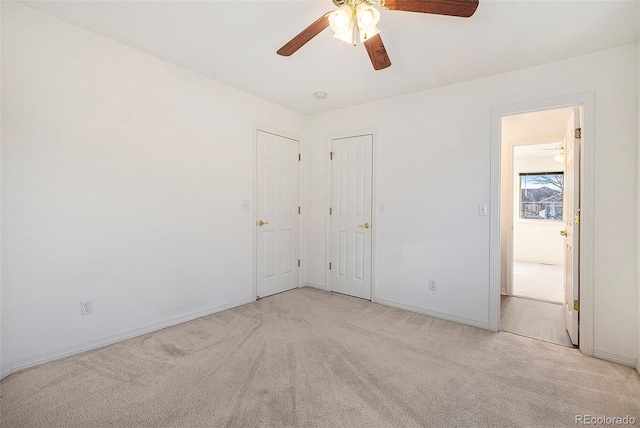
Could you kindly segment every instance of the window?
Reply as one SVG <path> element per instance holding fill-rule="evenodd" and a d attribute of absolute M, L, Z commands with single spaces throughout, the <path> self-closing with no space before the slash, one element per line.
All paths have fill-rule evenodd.
<path fill-rule="evenodd" d="M 543 173 L 520 173 L 520 219 L 526 219 L 558 221 L 563 221 L 563 198 L 564 176 L 564 172 L 545 172 Z"/>

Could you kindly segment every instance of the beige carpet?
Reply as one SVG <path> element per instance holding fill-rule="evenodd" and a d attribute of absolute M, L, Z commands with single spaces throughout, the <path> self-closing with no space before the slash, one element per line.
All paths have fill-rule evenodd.
<path fill-rule="evenodd" d="M 560 304 L 545 302 L 510 296 L 501 296 L 501 316 L 500 329 L 508 332 L 569 347 L 573 347 L 570 337 L 566 329 L 564 306 Z"/>
<path fill-rule="evenodd" d="M 575 414 L 640 417 L 640 380 L 635 370 L 582 355 L 576 350 L 506 333 L 493 333 L 348 297 L 306 288 L 262 299 L 258 302 L 104 348 L 20 372 L 1 381 L 1 427 L 167 427 L 342 426 L 356 427 L 411 426 L 574 426 Z"/>

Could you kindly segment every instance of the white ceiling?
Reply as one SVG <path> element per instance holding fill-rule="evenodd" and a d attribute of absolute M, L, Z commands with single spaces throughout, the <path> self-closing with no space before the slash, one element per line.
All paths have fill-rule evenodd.
<path fill-rule="evenodd" d="M 502 118 L 502 138 L 503 142 L 516 145 L 542 143 L 551 143 L 563 141 L 569 119 L 573 109 L 571 108 L 560 108 L 507 116 Z"/>
<path fill-rule="evenodd" d="M 514 145 L 514 158 L 542 157 L 553 157 L 560 153 L 558 149 L 562 147 L 567 125 L 573 110 L 572 108 L 562 108 L 507 116 L 502 119 L 502 138 L 503 142 Z"/>
<path fill-rule="evenodd" d="M 393 65 L 385 70 L 374 72 L 363 46 L 353 47 L 333 39 L 329 28 L 290 57 L 280 57 L 275 51 L 309 24 L 334 7 L 332 1 L 244 1 L 103 1 L 78 1 L 26 1 L 22 3 L 117 41 L 304 114 L 312 114 L 547 63 L 628 44 L 638 40 L 638 1 L 587 1 L 569 0 L 550 1 L 482 0 L 474 16 L 468 19 L 394 11 L 383 11 L 379 28 Z M 328 92 L 326 100 L 316 100 L 312 94 L 318 91 Z"/>

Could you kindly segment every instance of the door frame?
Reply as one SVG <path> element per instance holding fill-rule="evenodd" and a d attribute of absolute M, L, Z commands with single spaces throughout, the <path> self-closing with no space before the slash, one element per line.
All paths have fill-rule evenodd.
<path fill-rule="evenodd" d="M 371 301 L 375 303 L 377 300 L 375 283 L 376 249 L 377 205 L 376 193 L 377 149 L 377 128 L 369 128 L 365 129 L 331 134 L 327 135 L 326 152 L 326 183 L 327 193 L 325 211 L 325 265 L 324 269 L 325 275 L 325 291 L 332 291 L 331 271 L 329 269 L 329 264 L 331 260 L 332 238 L 332 219 L 328 212 L 332 204 L 332 162 L 329 155 L 332 149 L 332 141 L 336 139 L 342 139 L 370 135 L 372 136 L 372 191 L 371 208 L 372 217 L 371 221 L 373 226 L 371 232 Z"/>
<path fill-rule="evenodd" d="M 594 254 L 594 196 L 595 174 L 595 94 L 591 92 L 583 93 L 491 108 L 491 172 L 490 187 L 491 215 L 490 219 L 489 326 L 492 331 L 498 331 L 500 322 L 501 260 L 502 247 L 501 242 L 501 181 L 503 172 L 501 168 L 502 142 L 502 117 L 507 116 L 538 111 L 569 107 L 582 107 L 581 178 L 581 191 L 580 258 L 580 342 L 579 347 L 582 353 L 593 357 L 594 278 L 593 266 Z"/>
<path fill-rule="evenodd" d="M 252 177 L 251 192 L 252 192 L 250 213 L 252 232 L 252 297 L 256 302 L 257 298 L 257 233 L 256 222 L 258 221 L 256 208 L 257 200 L 257 136 L 259 131 L 298 141 L 300 155 L 305 159 L 303 140 L 301 136 L 295 133 L 289 132 L 256 122 L 254 122 L 252 132 Z M 299 214 L 298 225 L 298 256 L 301 264 L 298 270 L 298 288 L 302 287 L 303 270 L 305 266 L 304 259 L 303 235 L 300 231 L 304 230 L 304 216 Z M 303 161 L 298 161 L 298 200 L 299 206 L 303 209 L 304 198 L 303 175 Z"/>

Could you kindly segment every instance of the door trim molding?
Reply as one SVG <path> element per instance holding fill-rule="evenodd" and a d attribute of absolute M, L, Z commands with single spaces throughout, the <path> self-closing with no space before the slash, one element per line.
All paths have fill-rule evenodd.
<path fill-rule="evenodd" d="M 581 206 L 580 251 L 580 342 L 579 347 L 582 353 L 593 357 L 594 351 L 593 343 L 594 333 L 594 274 L 593 270 L 594 250 L 594 201 L 595 167 L 595 140 L 594 136 L 595 122 L 595 94 L 590 92 L 491 108 L 491 158 L 490 199 L 491 203 L 490 232 L 489 307 L 489 325 L 491 330 L 498 331 L 500 318 L 501 235 L 500 230 L 501 186 L 502 117 L 516 114 L 568 107 L 582 107 L 581 125 L 582 131 Z"/>
<path fill-rule="evenodd" d="M 372 135 L 372 197 L 371 202 L 372 224 L 375 225 L 372 229 L 371 240 L 371 301 L 377 303 L 375 283 L 376 249 L 377 206 L 376 191 L 377 179 L 376 181 L 377 161 L 377 128 L 367 128 L 365 129 L 330 134 L 327 136 L 326 149 L 326 187 L 325 224 L 325 261 L 324 265 L 325 279 L 325 284 L 324 289 L 327 291 L 332 291 L 331 282 L 331 273 L 329 269 L 329 263 L 331 259 L 331 248 L 332 244 L 331 227 L 331 217 L 328 212 L 332 202 L 332 164 L 328 154 L 332 149 L 332 141 L 336 139 L 343 139 L 368 135 Z"/>
<path fill-rule="evenodd" d="M 252 244 L 252 295 L 253 301 L 257 301 L 257 230 L 255 226 L 258 220 L 255 207 L 257 202 L 257 139 L 258 131 L 260 131 L 296 141 L 298 142 L 299 152 L 302 156 L 302 160 L 298 164 L 298 203 L 304 209 L 303 204 L 304 191 L 303 162 L 305 158 L 303 139 L 299 134 L 275 128 L 258 122 L 254 122 L 252 132 L 252 176 L 251 187 L 252 195 L 251 199 L 252 203 L 251 210 Z M 304 258 L 303 234 L 301 232 L 304 228 L 304 216 L 300 215 L 298 221 L 298 256 L 301 261 L 301 265 L 298 271 L 298 288 L 303 286 L 304 271 L 305 267 Z"/>

